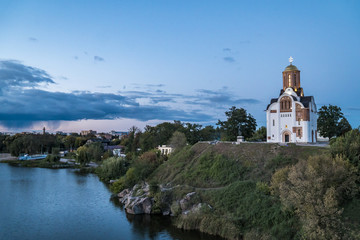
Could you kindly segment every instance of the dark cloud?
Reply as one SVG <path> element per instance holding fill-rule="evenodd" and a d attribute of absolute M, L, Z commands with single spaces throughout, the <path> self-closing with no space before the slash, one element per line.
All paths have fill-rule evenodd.
<path fill-rule="evenodd" d="M 94 61 L 102 62 L 106 60 L 105 59 L 99 56 L 94 56 Z"/>
<path fill-rule="evenodd" d="M 48 73 L 43 70 L 36 68 L 24 65 L 18 61 L 8 60 L 2 60 L 0 63 L 0 91 L 8 88 L 9 87 L 37 87 L 42 84 L 48 84 L 55 83 L 52 78 Z"/>
<path fill-rule="evenodd" d="M 236 61 L 235 60 L 233 57 L 225 57 L 222 59 L 226 62 L 232 63 Z"/>
<path fill-rule="evenodd" d="M 129 91 L 125 94 L 99 93 L 76 91 L 70 93 L 60 92 L 52 92 L 36 88 L 45 84 L 55 83 L 49 74 L 40 69 L 24 65 L 16 61 L 0 61 L 0 125 L 11 128 L 16 127 L 29 127 L 38 121 L 60 121 L 90 119 L 109 119 L 128 118 L 144 121 L 156 119 L 165 120 L 175 120 L 199 122 L 200 121 L 213 119 L 210 115 L 199 112 L 176 109 L 165 106 L 156 105 L 157 103 L 174 102 L 176 97 L 180 98 L 181 94 L 152 93 L 137 91 Z M 140 98 L 149 98 L 152 105 L 140 104 L 136 101 Z"/>
<path fill-rule="evenodd" d="M 37 42 L 38 40 L 38 39 L 33 37 L 29 37 L 28 40 L 31 42 Z"/>
<path fill-rule="evenodd" d="M 223 48 L 223 51 L 226 52 L 231 52 L 231 49 L 229 48 Z"/>

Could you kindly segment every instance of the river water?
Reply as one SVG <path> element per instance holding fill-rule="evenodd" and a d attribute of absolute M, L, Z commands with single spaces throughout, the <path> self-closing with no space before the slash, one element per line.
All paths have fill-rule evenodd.
<path fill-rule="evenodd" d="M 90 174 L 81 176 L 70 169 L 50 169 L 14 167 L 0 162 L 0 240 L 15 239 L 55 240 L 60 239 L 109 239 L 132 240 L 169 240 L 173 239 L 184 240 L 207 239 L 213 240 L 220 239 L 195 231 L 184 231 L 171 226 L 171 221 L 169 217 L 142 215 L 127 215 L 122 208 L 110 200 L 111 193 L 104 184 L 98 180 L 97 176 Z"/>

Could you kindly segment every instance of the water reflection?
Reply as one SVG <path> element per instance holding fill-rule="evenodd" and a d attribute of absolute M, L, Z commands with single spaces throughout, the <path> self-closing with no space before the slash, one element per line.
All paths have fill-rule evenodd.
<path fill-rule="evenodd" d="M 75 175 L 73 170 L 67 169 L 52 170 L 48 169 L 12 167 L 7 164 L 0 163 L 0 239 L 35 239 L 39 240 L 46 239 L 58 240 L 67 239 L 90 239 L 159 240 L 169 240 L 173 239 L 182 240 L 210 240 L 221 239 L 194 231 L 183 231 L 172 226 L 170 217 L 143 215 L 127 215 L 117 200 L 109 202 L 111 192 L 98 179 L 95 175 Z"/>
<path fill-rule="evenodd" d="M 222 240 L 223 238 L 218 237 L 196 231 L 192 231 L 184 230 L 177 228 L 172 225 L 172 217 L 167 216 L 155 215 L 146 215 L 148 214 L 138 215 L 126 214 L 126 219 L 131 223 L 132 227 L 132 232 L 137 235 L 141 239 L 149 239 L 153 240 L 160 239 L 168 239 L 170 238 L 165 236 L 171 236 L 171 239 L 184 240 Z M 117 198 L 113 197 L 111 201 L 115 206 L 125 211 L 122 204 L 120 204 Z"/>

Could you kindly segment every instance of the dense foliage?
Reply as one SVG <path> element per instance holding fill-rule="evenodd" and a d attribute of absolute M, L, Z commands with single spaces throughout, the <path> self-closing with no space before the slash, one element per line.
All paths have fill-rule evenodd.
<path fill-rule="evenodd" d="M 85 165 L 91 161 L 100 162 L 104 151 L 103 150 L 103 146 L 100 144 L 102 143 L 90 143 L 92 144 L 87 144 L 82 146 L 77 149 L 77 160 L 80 164 Z"/>
<path fill-rule="evenodd" d="M 279 194 L 281 201 L 289 210 L 293 210 L 299 217 L 302 223 L 301 234 L 303 239 L 342 239 L 351 237 L 347 233 L 341 219 L 342 211 L 341 206 L 349 200 L 354 198 L 358 192 L 358 188 L 356 183 L 357 177 L 354 167 L 341 157 L 337 157 L 333 158 L 329 155 L 318 155 L 310 157 L 306 160 L 299 161 L 296 165 L 279 170 L 273 175 L 272 186 L 274 192 Z"/>
<path fill-rule="evenodd" d="M 219 125 L 221 130 L 223 134 L 222 139 L 226 141 L 236 141 L 238 135 L 244 136 L 245 139 L 252 137 L 255 131 L 257 126 L 256 121 L 251 114 L 248 114 L 245 109 L 241 108 L 237 108 L 234 106 L 230 108 L 230 110 L 225 112 L 227 119 L 226 121 L 218 121 L 217 125 Z"/>
<path fill-rule="evenodd" d="M 336 140 L 331 143 L 331 153 L 333 157 L 337 156 L 338 155 L 342 156 L 347 159 L 360 171 L 360 130 L 358 129 L 354 129 L 344 134 L 344 136 L 339 137 L 335 139 Z"/>
<path fill-rule="evenodd" d="M 127 170 L 127 167 L 128 163 L 123 159 L 121 158 L 111 157 L 103 161 L 102 165 L 96 169 L 96 172 L 100 179 L 106 182 L 107 182 L 112 179 L 116 179 L 119 178 L 125 174 Z"/>
<path fill-rule="evenodd" d="M 352 129 L 351 126 L 345 117 L 344 117 L 340 107 L 332 105 L 328 105 L 330 106 L 323 106 L 319 109 L 318 114 L 317 126 L 321 136 L 326 137 L 330 139 L 333 137 L 341 136 Z"/>

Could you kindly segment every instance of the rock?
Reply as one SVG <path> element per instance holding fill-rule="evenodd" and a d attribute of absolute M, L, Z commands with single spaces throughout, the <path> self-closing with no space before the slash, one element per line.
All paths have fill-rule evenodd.
<path fill-rule="evenodd" d="M 165 212 L 164 210 L 162 214 L 165 216 L 167 216 L 171 214 L 170 210 L 166 210 Z"/>
<path fill-rule="evenodd" d="M 147 197 L 142 198 L 138 197 L 128 197 L 125 206 L 126 211 L 130 214 L 150 214 L 152 209 L 153 201 L 151 198 Z"/>
<path fill-rule="evenodd" d="M 125 196 L 125 195 L 129 194 L 130 190 L 129 189 L 125 189 L 117 195 L 119 198 L 124 198 Z"/>
<path fill-rule="evenodd" d="M 190 208 L 190 203 L 191 199 L 196 193 L 197 192 L 193 192 L 186 194 L 184 198 L 179 201 L 180 207 L 182 211 L 184 211 L 188 210 L 189 206 Z"/>
<path fill-rule="evenodd" d="M 115 180 L 111 180 L 110 179 L 109 184 L 112 184 L 117 181 Z"/>

